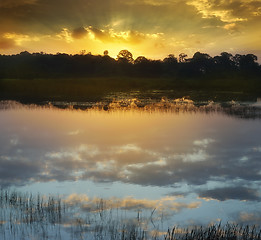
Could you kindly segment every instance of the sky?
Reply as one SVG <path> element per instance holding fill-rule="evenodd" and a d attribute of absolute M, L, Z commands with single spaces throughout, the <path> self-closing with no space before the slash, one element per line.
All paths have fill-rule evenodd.
<path fill-rule="evenodd" d="M 181 53 L 185 53 L 191 56 L 198 51 L 215 56 L 224 51 L 234 54 L 238 53 L 243 54 L 252 53 L 261 58 L 261 0 L 54 0 L 0 0 L 0 54 L 15 54 L 21 51 L 55 53 L 59 52 L 71 54 L 76 54 L 84 50 L 95 55 L 102 54 L 107 49 L 111 57 L 116 57 L 120 50 L 126 49 L 133 53 L 134 57 L 143 56 L 153 59 L 162 59 L 171 53 L 177 56 Z"/>

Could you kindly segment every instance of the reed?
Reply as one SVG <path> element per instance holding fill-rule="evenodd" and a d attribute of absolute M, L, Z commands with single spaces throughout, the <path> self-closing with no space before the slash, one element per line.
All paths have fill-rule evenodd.
<path fill-rule="evenodd" d="M 260 227 L 254 226 L 233 224 L 229 223 L 222 225 L 221 223 L 208 226 L 196 226 L 187 228 L 173 227 L 164 232 L 159 226 L 153 222 L 153 215 L 155 210 L 147 216 L 138 211 L 136 216 L 127 217 L 127 214 L 122 214 L 124 210 L 110 208 L 109 204 L 106 200 L 100 199 L 94 209 L 84 211 L 78 206 L 66 203 L 58 196 L 44 196 L 39 194 L 23 193 L 13 190 L 0 190 L 0 240 L 31 240 L 35 239 L 42 240 L 81 240 L 85 239 L 102 240 L 261 240 L 261 231 Z"/>

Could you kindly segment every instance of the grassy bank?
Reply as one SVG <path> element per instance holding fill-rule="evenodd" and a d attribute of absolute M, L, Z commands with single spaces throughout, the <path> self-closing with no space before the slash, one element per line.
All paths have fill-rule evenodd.
<path fill-rule="evenodd" d="M 238 99 L 243 99 L 250 98 L 254 99 L 261 95 L 261 82 L 257 79 L 232 79 L 181 79 L 159 78 L 122 78 L 118 77 L 114 78 L 110 77 L 111 78 L 92 78 L 62 79 L 0 79 L 0 99 L 4 99 L 35 102 L 40 101 L 82 101 L 99 100 L 109 93 L 116 92 L 124 92 L 135 91 L 146 92 L 156 90 L 161 90 L 172 91 L 173 97 L 180 97 L 189 95 L 195 98 L 199 96 L 206 99 L 215 97 L 218 98 L 229 98 L 229 96 Z"/>

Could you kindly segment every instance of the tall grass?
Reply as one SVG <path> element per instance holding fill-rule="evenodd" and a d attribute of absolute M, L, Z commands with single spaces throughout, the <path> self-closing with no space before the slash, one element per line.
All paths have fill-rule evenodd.
<path fill-rule="evenodd" d="M 0 240 L 31 240 L 35 239 L 40 240 L 76 240 L 80 239 L 107 240 L 213 240 L 261 240 L 261 231 L 260 227 L 244 225 L 228 224 L 225 225 L 219 224 L 202 227 L 197 226 L 184 229 L 179 227 L 174 227 L 164 231 L 156 224 L 149 224 L 152 220 L 152 213 L 149 217 L 143 216 L 139 211 L 135 217 L 127 217 L 116 209 L 110 209 L 105 200 L 100 199 L 94 209 L 85 212 L 78 206 L 64 202 L 59 196 L 51 196 L 33 195 L 29 193 L 21 193 L 16 191 L 4 190 L 0 190 Z"/>
<path fill-rule="evenodd" d="M 254 240 L 261 239 L 261 229 L 254 226 L 245 225 L 245 226 L 240 225 L 236 224 L 228 224 L 223 226 L 220 224 L 213 225 L 206 227 L 198 227 L 196 226 L 192 228 L 188 229 L 178 229 L 174 227 L 173 229 L 169 229 L 164 237 L 164 240 L 173 240 L 177 239 L 188 240 L 235 240 Z"/>
<path fill-rule="evenodd" d="M 47 239 L 47 234 L 49 230 L 50 226 L 54 226 L 61 223 L 62 214 L 65 212 L 64 206 L 59 197 L 50 196 L 48 197 L 40 196 L 40 194 L 34 196 L 28 193 L 20 193 L 16 191 L 2 190 L 0 192 L 0 221 L 1 225 L 0 230 L 0 239 L 32 239 L 38 235 L 42 237 L 39 239 Z"/>

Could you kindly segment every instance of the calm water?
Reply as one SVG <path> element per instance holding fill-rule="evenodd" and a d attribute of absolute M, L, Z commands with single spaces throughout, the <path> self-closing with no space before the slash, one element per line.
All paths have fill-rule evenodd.
<path fill-rule="evenodd" d="M 198 104 L 183 99 L 151 101 L 142 102 L 136 99 L 127 99 L 108 103 L 82 103 L 74 104 L 56 103 L 56 107 L 50 104 L 45 106 L 22 105 L 15 102 L 1 102 L 0 119 L 0 188 L 9 188 L 27 192 L 46 194 L 58 194 L 68 202 L 90 206 L 98 197 L 110 201 L 111 206 L 138 211 L 153 212 L 154 216 L 159 216 L 169 224 L 187 225 L 223 221 L 234 221 L 238 223 L 252 223 L 259 224 L 261 220 L 261 194 L 260 189 L 261 175 L 261 109 L 257 103 L 237 103 L 233 102 L 220 104 L 211 102 Z"/>

